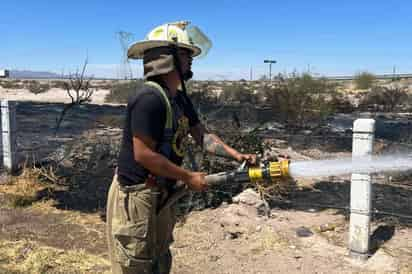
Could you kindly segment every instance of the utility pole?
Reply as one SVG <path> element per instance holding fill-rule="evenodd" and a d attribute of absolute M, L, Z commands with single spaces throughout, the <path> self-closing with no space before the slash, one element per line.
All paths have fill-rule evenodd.
<path fill-rule="evenodd" d="M 269 80 L 272 81 L 271 74 L 271 68 L 272 64 L 274 64 L 278 61 L 274 60 L 271 60 L 268 59 L 264 60 L 264 63 L 268 63 L 269 65 Z"/>
<path fill-rule="evenodd" d="M 253 79 L 253 69 L 251 65 L 250 70 L 250 81 L 254 80 Z"/>
<path fill-rule="evenodd" d="M 396 81 L 397 80 L 396 75 L 396 67 L 394 64 L 393 69 L 393 81 Z"/>

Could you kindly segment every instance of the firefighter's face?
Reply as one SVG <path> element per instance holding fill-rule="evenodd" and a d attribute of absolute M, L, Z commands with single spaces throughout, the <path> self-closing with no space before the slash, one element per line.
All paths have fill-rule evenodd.
<path fill-rule="evenodd" d="M 193 59 L 189 50 L 183 49 L 179 49 L 179 57 L 184 80 L 186 81 L 192 78 L 193 74 L 193 73 L 191 70 L 192 63 Z"/>

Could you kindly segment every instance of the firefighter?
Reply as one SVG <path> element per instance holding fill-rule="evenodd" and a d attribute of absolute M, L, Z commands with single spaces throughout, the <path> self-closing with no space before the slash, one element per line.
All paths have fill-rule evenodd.
<path fill-rule="evenodd" d="M 186 92 L 185 82 L 193 76 L 191 66 L 193 58 L 206 55 L 211 46 L 210 41 L 199 28 L 185 21 L 162 24 L 149 32 L 144 41 L 132 44 L 128 50 L 128 57 L 132 59 L 143 59 L 145 84 L 128 100 L 122 143 L 118 161 L 118 166 L 109 191 L 107 207 L 107 237 L 113 273 L 170 273 L 172 259 L 169 247 L 173 240 L 173 231 L 176 219 L 173 206 L 164 206 L 172 194 L 177 180 L 184 182 L 189 189 L 196 191 L 206 191 L 205 173 L 189 171 L 180 167 L 184 155 L 183 140 L 190 134 L 203 149 L 218 156 L 230 157 L 240 162 L 246 160 L 253 162 L 257 160 L 254 154 L 243 154 L 228 146 L 217 136 L 207 131 L 200 121 Z"/>

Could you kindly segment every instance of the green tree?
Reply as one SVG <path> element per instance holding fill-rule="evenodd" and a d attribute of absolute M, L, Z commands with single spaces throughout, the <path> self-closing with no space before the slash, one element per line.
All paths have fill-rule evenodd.
<path fill-rule="evenodd" d="M 395 108 L 402 104 L 403 101 L 408 101 L 408 94 L 406 90 L 399 87 L 386 87 L 376 86 L 369 92 L 365 94 L 360 103 L 360 108 L 367 109 L 372 107 L 376 110 L 380 109 L 387 112 L 391 112 L 395 110 Z"/>
<path fill-rule="evenodd" d="M 231 85 L 227 85 L 223 87 L 223 90 L 221 94 L 219 99 L 222 101 L 229 101 L 233 102 L 236 101 L 242 103 L 256 103 L 257 99 L 255 95 L 251 89 L 249 89 L 245 83 L 234 83 Z"/>
<path fill-rule="evenodd" d="M 368 89 L 372 87 L 376 80 L 376 76 L 368 72 L 360 72 L 362 73 L 358 73 L 355 77 L 355 83 L 357 88 L 360 89 Z"/>
<path fill-rule="evenodd" d="M 266 99 L 268 104 L 270 104 L 274 112 L 282 121 L 294 126 L 301 127 L 307 122 L 313 120 L 321 121 L 326 117 L 336 111 L 335 104 L 330 103 L 338 98 L 335 84 L 328 82 L 327 79 L 315 79 L 308 74 L 304 74 L 302 75 L 294 75 L 294 77 L 282 79 L 278 86 L 274 87 L 266 87 Z"/>

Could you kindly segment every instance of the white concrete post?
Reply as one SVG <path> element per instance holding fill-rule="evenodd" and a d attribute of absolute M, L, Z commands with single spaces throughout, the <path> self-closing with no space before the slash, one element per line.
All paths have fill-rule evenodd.
<path fill-rule="evenodd" d="M 2 159 L 4 168 L 10 172 L 15 170 L 16 166 L 16 102 L 12 101 L 5 100 L 1 100 L 1 123 L 2 135 L 1 133 L 2 141 L 2 151 L 3 155 Z"/>
<path fill-rule="evenodd" d="M 371 176 L 368 174 L 352 174 L 351 180 L 350 213 L 349 247 L 351 256 L 362 259 L 367 259 L 369 254 L 369 242 L 370 230 L 372 186 L 371 181 Z M 353 136 L 352 159 L 360 157 L 366 161 L 371 160 L 371 156 L 373 149 L 375 126 L 375 120 L 371 119 L 358 119 L 354 121 L 353 130 Z"/>

